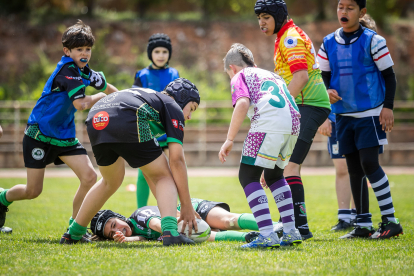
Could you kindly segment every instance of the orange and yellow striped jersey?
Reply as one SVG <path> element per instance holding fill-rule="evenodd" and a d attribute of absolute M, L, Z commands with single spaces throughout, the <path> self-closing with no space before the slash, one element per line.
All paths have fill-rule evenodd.
<path fill-rule="evenodd" d="M 275 72 L 283 78 L 288 85 L 292 81 L 293 75 L 296 71 L 308 70 L 309 80 L 299 95 L 295 99 L 296 103 L 321 107 L 330 108 L 329 97 L 322 79 L 321 73 L 316 55 L 317 54 L 310 39 L 306 33 L 294 24 L 292 20 L 289 20 L 278 33 L 275 45 L 274 58 L 275 68 Z"/>

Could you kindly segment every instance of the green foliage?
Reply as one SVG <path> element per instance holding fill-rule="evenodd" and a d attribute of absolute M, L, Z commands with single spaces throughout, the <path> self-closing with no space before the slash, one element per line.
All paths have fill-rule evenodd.
<path fill-rule="evenodd" d="M 351 240 L 341 240 L 337 238 L 345 233 L 333 233 L 328 230 L 337 220 L 334 176 L 304 176 L 303 179 L 307 186 L 306 193 L 309 226 L 315 237 L 313 241 L 304 242 L 300 247 L 281 248 L 276 250 L 240 250 L 241 242 L 208 242 L 189 247 L 184 246 L 165 248 L 158 242 L 141 242 L 125 244 L 119 244 L 112 242 L 101 242 L 89 245 L 60 246 L 58 242 L 61 236 L 66 230 L 72 211 L 72 200 L 79 183 L 78 178 L 46 178 L 42 195 L 34 200 L 15 202 L 8 209 L 6 225 L 13 228 L 13 234 L 9 235 L 0 234 L 0 275 L 88 275 L 92 273 L 100 275 L 293 275 L 412 275 L 414 247 L 414 223 L 412 217 L 413 204 L 412 197 L 414 176 L 410 175 L 389 176 L 391 188 L 397 215 L 403 225 L 405 234 L 398 239 L 375 241 L 361 239 Z M 233 212 L 238 213 L 251 212 L 237 177 L 189 177 L 190 193 L 194 197 L 229 203 Z M 137 182 L 135 177 L 126 177 L 122 185 L 103 207 L 128 216 L 136 209 L 136 194 L 126 190 L 126 185 Z M 372 192 L 370 199 L 374 224 L 378 223 L 380 219 L 378 204 Z M 26 179 L 6 178 L 1 180 L 3 188 L 9 188 L 18 183 L 25 183 Z M 272 219 L 278 220 L 279 214 L 270 192 L 267 190 Z M 149 205 L 156 205 L 155 199 L 151 195 Z"/>

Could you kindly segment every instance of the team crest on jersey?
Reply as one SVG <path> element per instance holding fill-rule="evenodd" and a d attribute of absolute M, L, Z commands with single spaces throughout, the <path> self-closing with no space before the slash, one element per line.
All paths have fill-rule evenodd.
<path fill-rule="evenodd" d="M 101 130 L 105 128 L 106 128 L 109 123 L 109 115 L 108 113 L 104 111 L 101 111 L 94 115 L 94 116 L 92 120 L 92 124 L 95 129 L 97 130 Z"/>
<path fill-rule="evenodd" d="M 297 43 L 297 38 L 291 36 L 287 36 L 284 41 L 284 44 L 286 48 L 292 48 L 296 47 L 298 42 Z"/>
<path fill-rule="evenodd" d="M 261 203 L 267 203 L 268 201 L 267 197 L 268 196 L 264 195 L 260 197 L 259 196 L 258 202 Z"/>
<path fill-rule="evenodd" d="M 32 151 L 32 156 L 35 160 L 39 160 L 43 159 L 43 158 L 45 154 L 44 150 L 40 148 L 34 148 Z"/>

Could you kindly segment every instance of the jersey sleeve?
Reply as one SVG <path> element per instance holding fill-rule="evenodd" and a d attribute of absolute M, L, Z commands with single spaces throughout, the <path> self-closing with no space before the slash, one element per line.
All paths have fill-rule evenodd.
<path fill-rule="evenodd" d="M 250 95 L 249 90 L 245 82 L 245 80 L 244 76 L 242 72 L 240 72 L 233 77 L 231 81 L 231 87 L 232 101 L 233 107 L 235 106 L 238 99 L 242 97 L 246 97 L 250 99 Z"/>
<path fill-rule="evenodd" d="M 381 36 L 377 34 L 373 36 L 371 43 L 371 53 L 374 61 L 380 71 L 382 71 L 394 65 L 394 63 L 389 52 L 389 50 L 386 44 L 386 39 Z"/>
<path fill-rule="evenodd" d="M 130 219 L 133 219 L 137 224 L 143 228 L 149 228 L 149 223 L 151 219 L 156 218 L 160 218 L 161 216 L 159 209 L 155 206 L 146 206 L 136 210 L 130 217 Z"/>
<path fill-rule="evenodd" d="M 306 53 L 307 51 L 305 42 L 303 39 L 295 29 L 291 29 L 287 34 L 287 36 L 280 42 L 282 47 L 281 48 L 281 52 L 284 57 L 284 59 L 289 67 L 292 74 L 298 71 L 303 70 L 308 70 L 308 65 L 306 57 Z"/>
<path fill-rule="evenodd" d="M 54 92 L 67 91 L 69 98 L 73 101 L 77 99 L 85 97 L 85 86 L 82 81 L 82 79 L 78 71 L 76 65 L 69 63 L 63 67 L 55 78 L 52 87 L 52 91 Z"/>
<path fill-rule="evenodd" d="M 104 91 L 107 87 L 107 82 L 103 72 L 95 72 L 94 70 L 90 69 L 90 85 L 99 91 Z"/>
<path fill-rule="evenodd" d="M 183 145 L 184 131 L 184 116 L 182 111 L 180 107 L 173 100 L 170 102 L 165 102 L 165 110 L 164 114 L 163 123 L 167 137 L 166 143 L 174 142 Z"/>
<path fill-rule="evenodd" d="M 324 43 L 323 43 L 320 48 L 317 56 L 321 72 L 322 71 L 330 72 L 331 70 L 327 53 L 325 49 Z"/>

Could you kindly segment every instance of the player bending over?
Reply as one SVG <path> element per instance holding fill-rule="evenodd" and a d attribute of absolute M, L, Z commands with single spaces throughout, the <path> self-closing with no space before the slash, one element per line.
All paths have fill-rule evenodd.
<path fill-rule="evenodd" d="M 80 240 L 84 242 L 90 241 L 82 237 L 86 232 L 88 224 L 109 198 L 121 186 L 125 173 L 125 160 L 132 168 L 140 168 L 143 172 L 155 185 L 157 203 L 162 217 L 161 224 L 164 245 L 183 244 L 191 244 L 195 242 L 178 233 L 176 214 L 177 197 L 179 195 L 182 205 L 179 221 L 183 220 L 183 227 L 194 228 L 197 232 L 196 213 L 192 206 L 188 186 L 188 180 L 183 149 L 184 121 L 191 118 L 191 114 L 196 110 L 200 102 L 200 98 L 197 88 L 189 81 L 185 79 L 177 79 L 167 86 L 165 94 L 156 92 L 150 89 L 138 88 L 127 89 L 114 94 L 99 101 L 91 110 L 86 121 L 87 129 L 95 157 L 103 178 L 97 182 L 86 196 L 75 220 L 71 225 L 68 232 L 62 236 L 60 243 L 76 243 Z M 170 151 L 168 163 L 153 133 L 154 128 L 166 133 Z"/>
<path fill-rule="evenodd" d="M 291 191 L 283 175 L 284 168 L 287 164 L 297 140 L 300 126 L 298 109 L 287 88 L 286 84 L 283 79 L 274 73 L 255 67 L 253 55 L 249 49 L 240 44 L 234 44 L 224 58 L 225 70 L 231 78 L 231 90 L 234 109 L 226 141 L 222 146 L 218 157 L 223 164 L 233 147 L 233 142 L 247 113 L 251 121 L 251 127 L 244 143 L 239 173 L 239 179 L 245 193 L 248 202 L 259 228 L 260 234 L 254 241 L 242 246 L 242 248 L 254 248 L 258 247 L 273 248 L 283 245 L 290 245 L 302 243 L 301 235 L 295 227 L 295 221 Z M 271 219 L 267 197 L 263 188 L 259 182 L 263 171 L 265 180 L 271 191 L 280 213 L 284 227 L 282 241 L 278 237 L 273 231 L 273 224 Z"/>

